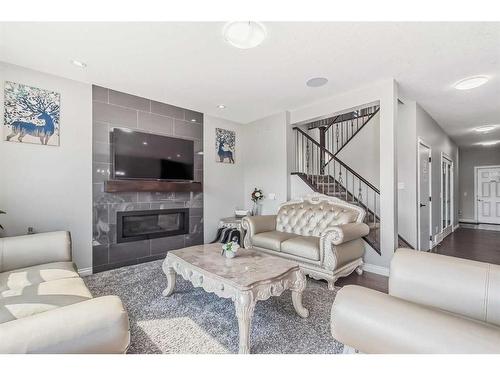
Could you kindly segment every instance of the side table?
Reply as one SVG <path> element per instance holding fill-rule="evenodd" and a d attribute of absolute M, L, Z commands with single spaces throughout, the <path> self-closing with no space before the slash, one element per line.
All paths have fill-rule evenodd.
<path fill-rule="evenodd" d="M 245 230 L 241 227 L 242 217 L 228 217 L 220 219 L 216 237 L 212 243 L 226 243 L 230 241 L 237 242 L 241 246 L 243 246 L 243 239 L 245 235 Z"/>

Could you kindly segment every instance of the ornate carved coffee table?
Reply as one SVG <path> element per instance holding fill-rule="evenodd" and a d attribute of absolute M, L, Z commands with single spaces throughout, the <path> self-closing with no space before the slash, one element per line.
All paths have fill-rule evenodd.
<path fill-rule="evenodd" d="M 192 283 L 196 287 L 202 287 L 205 291 L 214 293 L 219 297 L 232 299 L 234 301 L 239 330 L 239 353 L 250 353 L 250 342 L 251 322 L 256 302 L 260 300 L 265 300 L 273 296 L 278 296 L 288 289 L 292 290 L 292 300 L 294 308 L 298 315 L 304 318 L 308 317 L 309 312 L 302 304 L 302 293 L 306 286 L 306 278 L 295 262 L 263 253 L 252 249 L 240 249 L 235 258 L 227 259 L 221 255 L 221 244 L 207 244 L 171 251 L 169 252 L 163 264 L 163 270 L 167 277 L 168 285 L 163 292 L 164 297 L 172 294 L 175 287 L 176 273 Z"/>

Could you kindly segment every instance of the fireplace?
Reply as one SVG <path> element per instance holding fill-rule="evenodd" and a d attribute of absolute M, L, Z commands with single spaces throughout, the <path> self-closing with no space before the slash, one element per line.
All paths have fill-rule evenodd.
<path fill-rule="evenodd" d="M 125 211 L 117 212 L 117 243 L 145 240 L 156 238 L 180 235 L 189 233 L 189 209 L 185 208 L 177 208 L 175 209 L 164 209 L 136 211 Z"/>

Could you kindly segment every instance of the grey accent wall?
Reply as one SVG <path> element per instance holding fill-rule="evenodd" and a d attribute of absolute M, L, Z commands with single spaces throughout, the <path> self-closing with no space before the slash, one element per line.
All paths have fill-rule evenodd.
<path fill-rule="evenodd" d="M 416 144 L 417 140 L 416 131 L 416 103 L 407 99 L 398 103 L 398 126 L 397 139 L 398 161 L 398 230 L 400 235 L 414 247 L 417 248 L 417 212 L 416 208 L 417 200 L 417 182 L 416 173 L 417 161 Z"/>
<path fill-rule="evenodd" d="M 163 258 L 169 250 L 203 243 L 203 193 L 174 193 L 146 192 L 104 193 L 104 181 L 110 178 L 111 165 L 110 154 L 110 132 L 114 127 L 127 128 L 158 134 L 193 140 L 195 145 L 195 180 L 203 183 L 203 156 L 196 153 L 203 150 L 203 114 L 201 113 L 163 103 L 97 86 L 92 86 L 93 153 L 93 271 L 97 272 L 127 265 Z M 169 208 L 190 208 L 190 234 L 126 243 L 116 243 L 116 212 L 121 211 L 163 209 Z"/>
<path fill-rule="evenodd" d="M 432 187 L 431 191 L 432 201 L 432 235 L 435 236 L 440 233 L 441 211 L 440 197 L 441 193 L 441 153 L 448 155 L 454 163 L 454 196 L 455 200 L 453 221 L 454 225 L 458 223 L 458 163 L 458 147 L 431 116 L 415 101 L 405 99 L 401 99 L 404 104 L 399 103 L 398 124 L 398 180 L 399 184 L 398 191 L 398 223 L 400 227 L 399 233 L 414 246 L 417 246 L 418 199 L 417 174 L 417 143 L 419 138 L 432 148 Z"/>
<path fill-rule="evenodd" d="M 454 164 L 454 206 L 453 225 L 458 224 L 458 166 L 459 162 L 458 157 L 458 147 L 431 116 L 417 103 L 416 113 L 417 136 L 432 148 L 432 234 L 433 235 L 440 233 L 441 213 L 440 194 L 441 196 L 441 153 L 444 153 L 450 157 Z"/>
<path fill-rule="evenodd" d="M 459 148 L 459 218 L 468 221 L 475 221 L 474 204 L 474 182 L 475 178 L 474 173 L 474 167 L 479 166 L 500 165 L 500 146 L 489 147 L 477 146 L 478 147 Z"/>

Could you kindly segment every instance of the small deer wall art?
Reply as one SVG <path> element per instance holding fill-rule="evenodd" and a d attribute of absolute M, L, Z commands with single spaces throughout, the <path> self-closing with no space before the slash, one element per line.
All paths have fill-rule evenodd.
<path fill-rule="evenodd" d="M 235 145 L 236 139 L 235 132 L 226 129 L 216 128 L 216 140 L 215 144 L 216 148 L 216 161 L 222 163 L 229 163 L 234 164 Z"/>
<path fill-rule="evenodd" d="M 5 140 L 10 142 L 27 143 L 32 143 L 46 145 L 59 146 L 60 114 L 60 94 L 55 92 L 8 81 L 5 83 L 4 126 L 4 130 Z"/>

